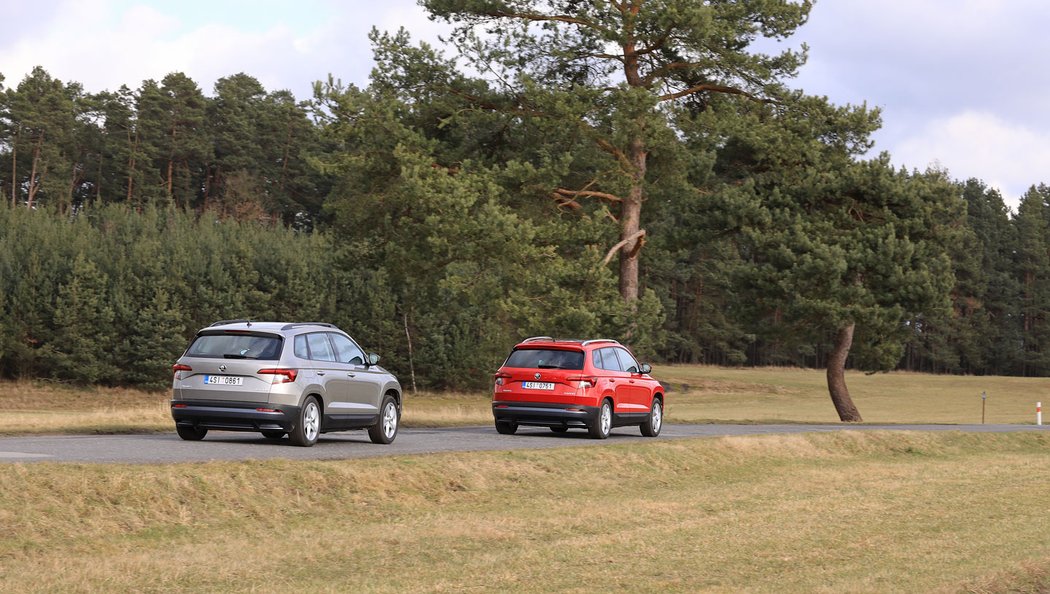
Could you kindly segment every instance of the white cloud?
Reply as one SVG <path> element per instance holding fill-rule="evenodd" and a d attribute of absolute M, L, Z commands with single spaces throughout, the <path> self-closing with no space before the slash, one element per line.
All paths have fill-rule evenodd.
<path fill-rule="evenodd" d="M 47 11 L 43 23 L 36 21 L 34 34 L 0 41 L 0 72 L 6 76 L 5 86 L 15 86 L 36 64 L 44 67 L 54 78 L 82 83 L 88 91 L 114 90 L 123 84 L 136 89 L 145 78 L 158 80 L 174 70 L 186 73 L 209 94 L 216 79 L 241 72 L 257 77 L 268 90 L 291 89 L 299 99 L 308 99 L 312 82 L 326 77 L 328 73 L 359 84 L 365 82 L 371 66 L 371 53 L 366 35 L 369 25 L 344 6 L 331 5 L 329 13 L 317 13 L 307 22 L 290 12 L 298 9 L 291 5 L 265 13 L 268 18 L 253 21 L 230 19 L 219 21 L 197 20 L 200 14 L 181 14 L 180 3 L 139 1 L 130 5 L 117 0 L 65 1 Z M 385 12 L 377 11 L 374 17 L 380 18 Z"/>
<path fill-rule="evenodd" d="M 1050 134 L 1008 122 L 989 112 L 967 111 L 944 118 L 934 119 L 897 143 L 893 152 L 894 161 L 910 168 L 924 169 L 931 164 L 939 163 L 945 167 L 954 178 L 962 180 L 975 177 L 1000 190 L 1008 204 L 1015 210 L 1022 194 L 1033 184 L 1050 183 Z M 1042 175 L 1042 179 L 1031 179 L 1032 174 Z"/>

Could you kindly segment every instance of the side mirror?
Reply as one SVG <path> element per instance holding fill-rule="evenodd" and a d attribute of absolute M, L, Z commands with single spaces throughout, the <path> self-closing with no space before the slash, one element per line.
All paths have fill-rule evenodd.
<path fill-rule="evenodd" d="M 642 363 L 640 369 L 640 373 L 643 374 L 647 374 L 651 373 L 652 369 L 650 364 L 644 363 Z"/>
<path fill-rule="evenodd" d="M 380 359 L 379 355 L 375 353 L 370 353 L 368 356 L 368 362 L 370 366 L 377 365 Z"/>

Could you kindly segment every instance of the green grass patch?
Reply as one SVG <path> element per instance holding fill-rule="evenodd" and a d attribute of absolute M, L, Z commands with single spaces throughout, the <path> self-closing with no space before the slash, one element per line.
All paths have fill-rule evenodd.
<path fill-rule="evenodd" d="M 1046 591 L 1050 554 L 1050 520 L 1045 512 L 1046 477 L 1050 471 L 1050 433 L 985 434 L 867 432 L 686 440 L 560 450 L 464 453 L 349 461 L 210 463 L 159 466 L 36 464 L 0 466 L 0 583 L 12 591 L 323 591 L 415 592 L 484 591 L 775 592 Z"/>

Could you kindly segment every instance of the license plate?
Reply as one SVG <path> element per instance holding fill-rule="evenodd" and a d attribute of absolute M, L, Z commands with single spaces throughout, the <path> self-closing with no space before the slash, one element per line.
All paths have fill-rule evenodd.
<path fill-rule="evenodd" d="M 242 386 L 245 378 L 236 376 L 208 375 L 204 375 L 204 384 L 209 385 L 236 386 Z"/>
<path fill-rule="evenodd" d="M 556 384 L 548 382 L 531 382 L 527 381 L 522 383 L 522 387 L 525 389 L 536 390 L 554 390 Z"/>

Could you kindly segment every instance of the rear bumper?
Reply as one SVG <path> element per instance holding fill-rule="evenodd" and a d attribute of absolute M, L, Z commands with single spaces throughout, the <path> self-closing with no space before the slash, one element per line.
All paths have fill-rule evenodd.
<path fill-rule="evenodd" d="M 300 410 L 298 406 L 222 401 L 210 401 L 172 400 L 171 405 L 171 414 L 177 425 L 211 429 L 237 431 L 291 431 L 299 418 Z"/>
<path fill-rule="evenodd" d="M 585 428 L 595 424 L 600 411 L 599 407 L 557 404 L 528 403 L 504 401 L 493 401 L 492 408 L 495 422 L 507 422 L 523 425 L 552 427 Z"/>

